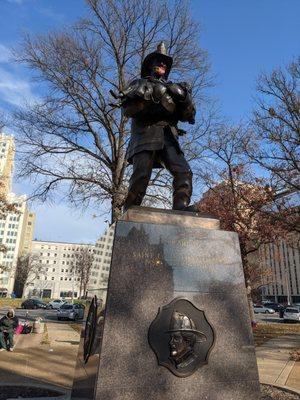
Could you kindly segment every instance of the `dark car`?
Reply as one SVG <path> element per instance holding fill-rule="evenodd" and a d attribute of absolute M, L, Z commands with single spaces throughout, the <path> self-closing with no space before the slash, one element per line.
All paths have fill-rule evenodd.
<path fill-rule="evenodd" d="M 270 308 L 274 309 L 277 312 L 281 311 L 279 310 L 284 310 L 285 307 L 283 305 L 278 303 L 271 302 L 269 303 L 264 303 L 264 306 Z"/>
<path fill-rule="evenodd" d="M 37 308 L 45 309 L 47 308 L 47 304 L 38 299 L 27 299 L 29 300 L 25 300 L 21 305 L 22 308 L 25 309 L 39 309 Z"/>

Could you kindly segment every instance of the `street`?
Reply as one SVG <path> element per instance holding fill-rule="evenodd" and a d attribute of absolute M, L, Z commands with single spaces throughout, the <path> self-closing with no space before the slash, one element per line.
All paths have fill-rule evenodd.
<path fill-rule="evenodd" d="M 15 315 L 19 318 L 21 322 L 24 322 L 25 320 L 32 321 L 38 318 L 42 318 L 45 322 L 51 323 L 52 322 L 64 324 L 66 323 L 69 324 L 73 322 L 73 321 L 68 320 L 60 321 L 57 320 L 57 311 L 55 310 L 36 309 L 30 310 L 18 308 L 16 309 L 15 310 Z M 0 310 L 0 317 L 4 316 L 7 312 L 9 308 L 10 307 L 1 307 Z M 84 320 L 80 320 L 79 323 L 80 323 Z"/>
<path fill-rule="evenodd" d="M 273 314 L 271 314 L 255 313 L 255 318 L 256 322 L 273 323 L 283 323 L 283 318 L 279 318 L 279 313 L 277 312 Z"/>

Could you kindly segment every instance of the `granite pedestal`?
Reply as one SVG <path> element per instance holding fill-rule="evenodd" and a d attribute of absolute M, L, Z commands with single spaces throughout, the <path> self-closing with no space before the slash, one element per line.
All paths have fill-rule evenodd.
<path fill-rule="evenodd" d="M 218 221 L 213 219 L 201 218 L 194 214 L 141 208 L 133 208 L 128 211 L 116 225 L 103 332 L 100 352 L 98 373 L 94 369 L 93 391 L 93 399 L 98 400 L 237 400 L 257 400 L 260 396 L 258 375 L 242 269 L 238 238 L 236 234 L 219 230 Z M 188 377 L 178 377 L 165 367 L 158 365 L 157 358 L 148 341 L 148 331 L 160 308 L 172 302 L 176 298 L 184 298 L 204 313 L 214 332 L 214 343 L 209 355 L 207 364 L 202 366 Z M 73 399 L 85 398 L 79 396 L 73 391 Z"/>

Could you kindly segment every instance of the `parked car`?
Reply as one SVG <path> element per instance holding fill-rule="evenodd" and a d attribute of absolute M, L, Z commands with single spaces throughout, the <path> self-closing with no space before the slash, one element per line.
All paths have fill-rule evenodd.
<path fill-rule="evenodd" d="M 278 312 L 286 307 L 283 307 L 285 306 L 279 303 L 271 302 L 267 302 L 269 303 L 263 303 L 263 304 L 265 307 L 270 308 L 276 311 L 277 312 Z"/>
<path fill-rule="evenodd" d="M 43 302 L 39 299 L 28 299 L 21 303 L 21 308 L 26 309 L 45 309 L 47 308 L 47 304 Z"/>
<path fill-rule="evenodd" d="M 284 312 L 284 317 L 283 315 L 284 321 L 299 321 L 300 323 L 300 312 L 298 308 L 294 307 L 287 307 Z"/>
<path fill-rule="evenodd" d="M 85 307 L 81 304 L 74 304 L 66 303 L 61 306 L 57 311 L 57 318 L 58 320 L 67 319 L 74 320 L 82 319 L 84 316 L 84 309 Z"/>
<path fill-rule="evenodd" d="M 272 308 L 270 308 L 265 305 L 264 306 L 262 305 L 255 305 L 253 306 L 254 310 L 254 313 L 258 313 L 273 314 L 275 313 L 275 310 Z"/>
<path fill-rule="evenodd" d="M 56 310 L 60 308 L 63 304 L 67 303 L 67 301 L 62 299 L 57 299 L 55 300 L 54 300 L 48 303 L 48 304 L 47 308 L 52 309 L 56 309 Z"/>

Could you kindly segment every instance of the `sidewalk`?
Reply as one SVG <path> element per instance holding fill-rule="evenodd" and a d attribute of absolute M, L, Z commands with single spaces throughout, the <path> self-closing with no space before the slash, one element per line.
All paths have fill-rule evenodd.
<path fill-rule="evenodd" d="M 285 387 L 289 389 L 297 391 L 300 395 L 300 363 L 298 360 L 297 362 L 290 360 L 289 352 L 293 349 L 300 348 L 300 335 L 286 335 L 271 340 L 260 346 L 256 347 L 256 353 L 259 372 L 260 382 L 262 383 Z"/>
<path fill-rule="evenodd" d="M 79 341 L 79 334 L 67 324 L 51 322 L 47 324 L 48 334 L 37 334 L 19 335 L 15 337 L 16 346 L 14 352 L 0 352 L 0 382 L 7 384 L 24 385 L 45 385 L 50 388 L 57 389 L 61 391 L 69 392 L 72 386 Z"/>

